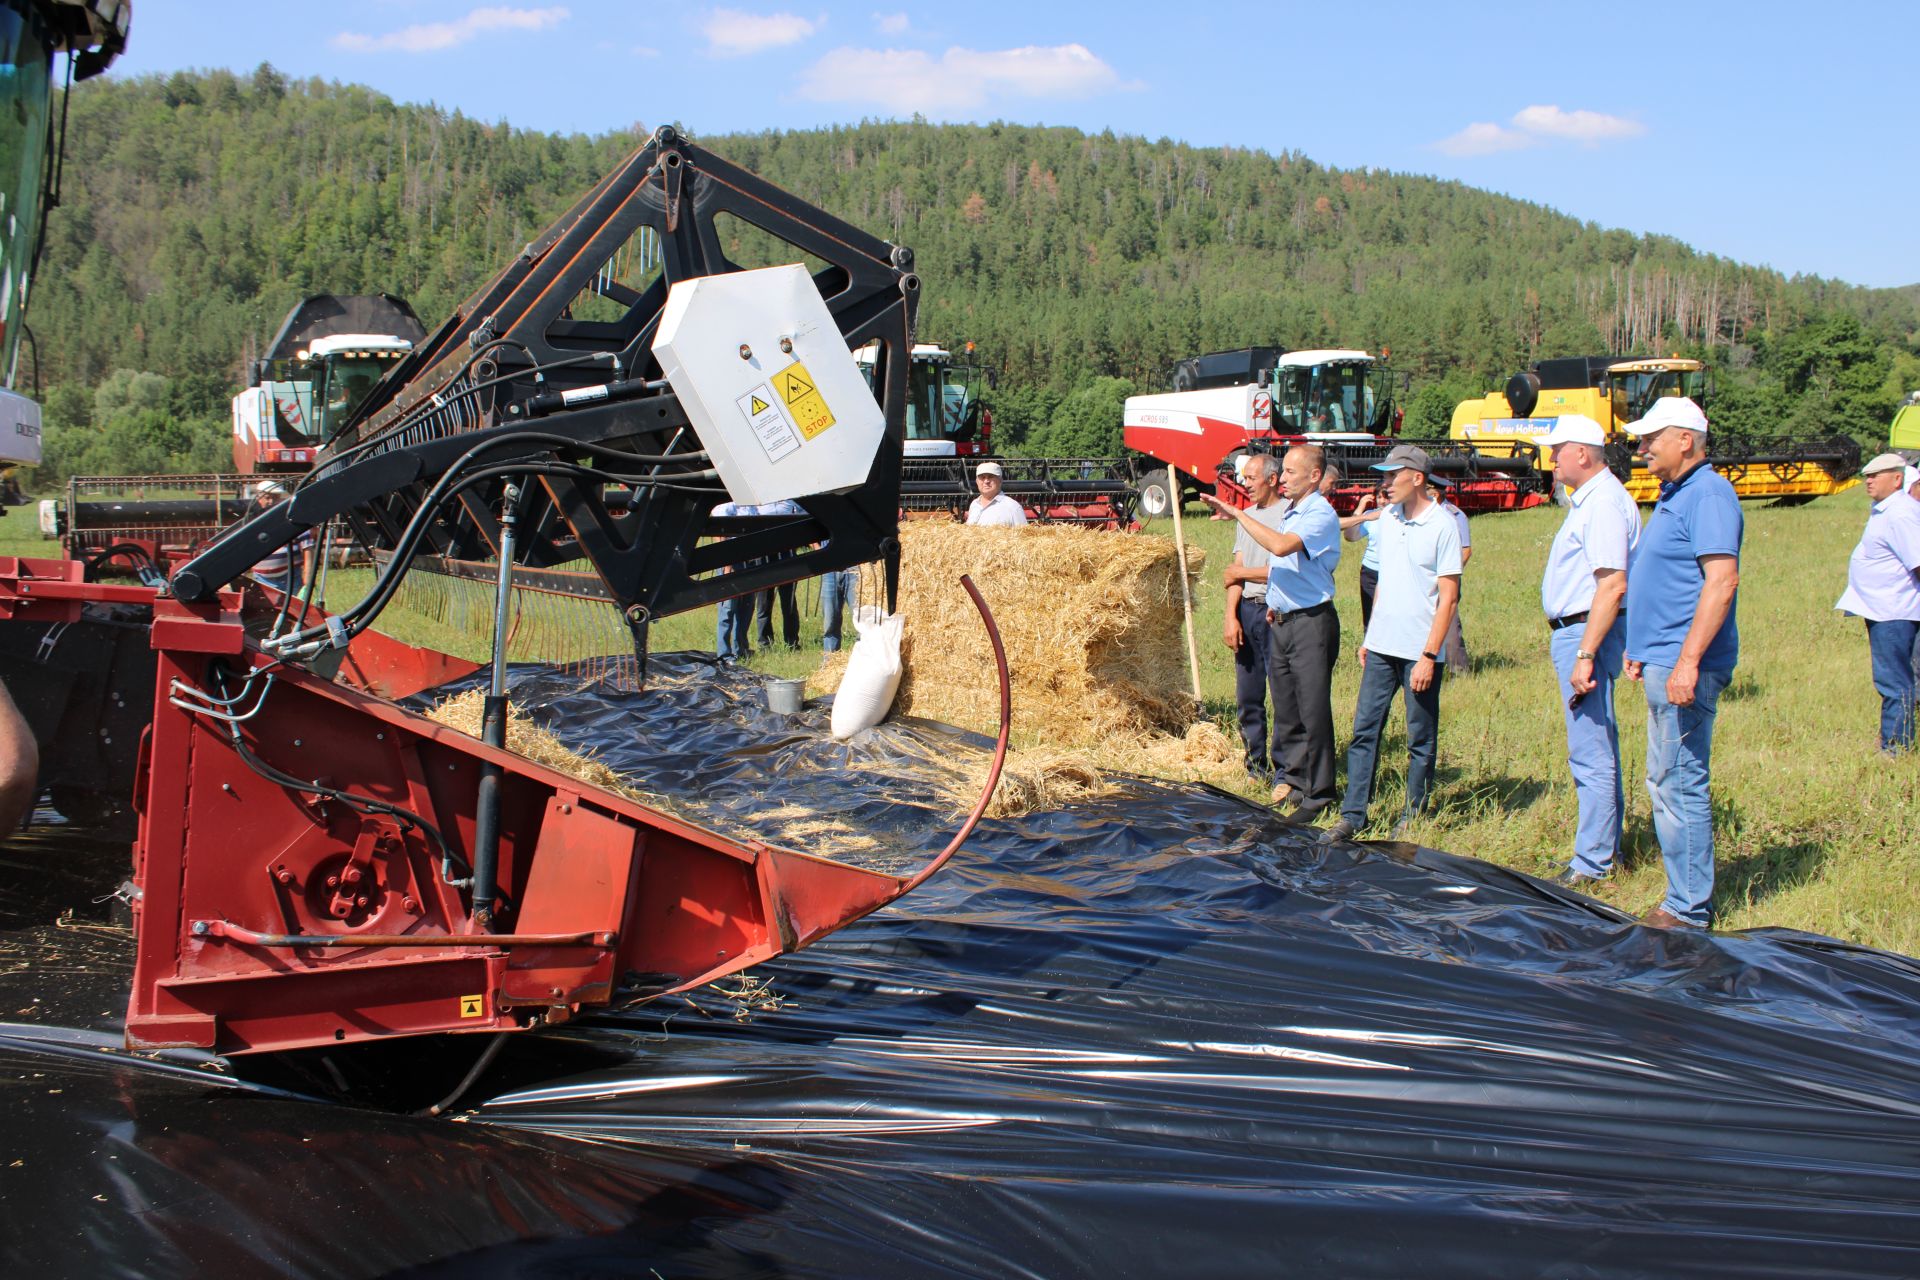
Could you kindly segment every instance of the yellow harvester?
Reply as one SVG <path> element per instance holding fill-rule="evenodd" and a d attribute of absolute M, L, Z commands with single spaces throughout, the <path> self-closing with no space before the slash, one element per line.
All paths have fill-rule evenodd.
<path fill-rule="evenodd" d="M 1651 504 L 1657 496 L 1658 483 L 1635 454 L 1623 426 L 1643 416 L 1659 396 L 1688 396 L 1706 408 L 1711 419 L 1711 378 L 1701 360 L 1674 358 L 1577 357 L 1542 360 L 1508 380 L 1505 390 L 1461 402 L 1452 414 L 1451 437 L 1463 441 L 1534 440 L 1547 434 L 1560 414 L 1582 414 L 1600 423 L 1609 436 L 1609 457 L 1614 469 L 1638 501 Z M 1789 506 L 1841 491 L 1858 483 L 1859 446 L 1849 438 L 1758 439 L 1732 432 L 1715 431 L 1709 441 L 1709 461 L 1731 481 L 1742 499 L 1770 499 Z M 1539 465 L 1550 470 L 1551 462 L 1542 449 Z"/>

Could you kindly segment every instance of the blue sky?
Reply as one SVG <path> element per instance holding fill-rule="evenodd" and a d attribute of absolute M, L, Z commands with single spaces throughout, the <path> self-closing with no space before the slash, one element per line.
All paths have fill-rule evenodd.
<path fill-rule="evenodd" d="M 634 0 L 338 0 L 324 5 L 257 0 L 136 0 L 130 48 L 116 75 L 221 66 L 244 72 L 266 60 L 290 74 L 366 84 L 392 96 L 532 129 L 591 132 L 680 120 L 695 136 L 922 115 L 935 120 L 1040 123 L 1275 151 L 1294 149 L 1323 164 L 1432 174 L 1537 202 L 1603 225 L 1672 235 L 1705 251 L 1782 270 L 1881 286 L 1920 283 L 1920 72 L 1920 5 L 1910 3 L 1521 5 L 1221 3 L 952 3 Z"/>

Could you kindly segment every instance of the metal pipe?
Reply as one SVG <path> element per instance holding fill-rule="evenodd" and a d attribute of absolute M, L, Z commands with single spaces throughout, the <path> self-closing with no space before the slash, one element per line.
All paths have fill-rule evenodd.
<path fill-rule="evenodd" d="M 1002 771 L 1010 737 L 1011 713 L 1010 672 L 1002 639 L 986 602 L 969 575 L 962 574 L 960 582 L 968 593 L 981 617 L 993 650 L 997 672 L 1000 712 L 999 727 L 994 751 L 982 791 L 971 812 L 945 848 L 918 873 L 891 894 L 887 901 L 894 901 L 915 889 L 936 873 L 951 859 L 974 829 L 989 807 Z"/>
<path fill-rule="evenodd" d="M 617 946 L 617 934 L 607 931 L 592 931 L 564 934 L 514 934 L 458 935 L 429 933 L 387 934 L 275 934 L 252 930 L 226 921 L 195 920 L 190 931 L 195 938 L 222 940 L 269 948 L 425 948 L 586 947 L 603 950 Z"/>
<path fill-rule="evenodd" d="M 509 479 L 503 494 L 492 657 L 489 688 L 483 711 L 482 740 L 492 747 L 504 748 L 508 705 L 506 690 L 508 628 L 513 584 L 512 563 L 517 512 L 521 491 L 519 484 Z M 482 762 L 476 798 L 472 910 L 474 927 L 478 933 L 490 933 L 497 888 L 499 825 L 503 768 L 496 763 Z"/>

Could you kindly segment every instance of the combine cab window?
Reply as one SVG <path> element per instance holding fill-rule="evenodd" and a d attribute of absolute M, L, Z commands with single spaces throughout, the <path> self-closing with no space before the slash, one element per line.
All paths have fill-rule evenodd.
<path fill-rule="evenodd" d="M 46 152 L 51 55 L 39 27 L 12 7 L 0 6 L 0 371 L 9 387 L 13 383 L 21 317 L 27 297 L 33 248 L 39 230 L 40 196 Z"/>
<path fill-rule="evenodd" d="M 1643 418 L 1658 397 L 1685 396 L 1699 403 L 1705 403 L 1707 388 L 1706 370 L 1682 370 L 1664 369 L 1609 374 L 1610 396 L 1615 419 L 1622 424 Z"/>
<path fill-rule="evenodd" d="M 1284 432 L 1378 432 L 1392 401 L 1388 391 L 1389 371 L 1369 365 L 1354 363 L 1276 369 L 1274 396 L 1277 413 L 1276 429 Z"/>
<path fill-rule="evenodd" d="M 318 382 L 319 400 L 319 437 L 321 441 L 329 439 L 349 420 L 387 371 L 396 356 L 365 354 L 340 354 L 327 357 Z"/>
<path fill-rule="evenodd" d="M 959 439 L 968 425 L 976 399 L 980 375 L 977 369 L 965 366 L 953 366 L 918 359 L 910 365 L 906 436 L 910 440 Z"/>

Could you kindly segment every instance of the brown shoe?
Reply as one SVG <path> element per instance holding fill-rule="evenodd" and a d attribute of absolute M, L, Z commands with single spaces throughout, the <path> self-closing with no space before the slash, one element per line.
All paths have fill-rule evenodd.
<path fill-rule="evenodd" d="M 1669 912 L 1662 907 L 1657 907 L 1640 916 L 1639 922 L 1649 926 L 1670 929 L 1696 929 L 1700 927 Z"/>
<path fill-rule="evenodd" d="M 1277 807 L 1287 804 L 1294 795 L 1296 789 L 1290 784 L 1282 782 L 1275 785 L 1272 791 L 1270 799 L 1270 805 Z"/>

